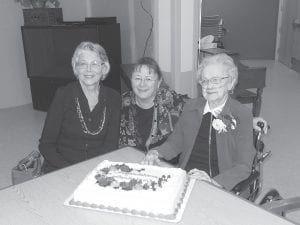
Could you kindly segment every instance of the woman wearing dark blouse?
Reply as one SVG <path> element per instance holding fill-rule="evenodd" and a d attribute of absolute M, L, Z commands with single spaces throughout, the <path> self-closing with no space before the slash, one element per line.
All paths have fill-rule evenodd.
<path fill-rule="evenodd" d="M 163 81 L 162 74 L 158 65 L 154 59 L 147 57 L 145 57 L 140 59 L 134 67 L 131 79 L 132 91 L 127 92 L 122 95 L 122 108 L 121 113 L 120 136 L 119 147 L 131 146 L 143 151 L 146 151 L 151 148 L 158 146 L 164 142 L 171 133 L 183 109 L 183 106 L 188 97 L 184 95 L 178 94 L 174 91 L 170 90 Z"/>
<path fill-rule="evenodd" d="M 41 171 L 45 173 L 68 166 L 84 160 L 118 149 L 120 112 L 121 100 L 120 95 L 112 89 L 102 85 L 101 81 L 105 79 L 110 69 L 110 65 L 105 50 L 98 44 L 87 42 L 82 42 L 76 49 L 72 58 L 72 66 L 74 73 L 78 80 L 58 89 L 48 112 L 40 140 L 39 149 L 45 160 Z"/>

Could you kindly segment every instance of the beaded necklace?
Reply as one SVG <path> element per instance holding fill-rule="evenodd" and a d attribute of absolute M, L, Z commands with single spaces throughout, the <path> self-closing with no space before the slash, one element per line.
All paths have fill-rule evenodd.
<path fill-rule="evenodd" d="M 105 122 L 106 116 L 106 105 L 103 112 L 102 120 L 100 121 L 98 129 L 94 131 L 90 131 L 87 126 L 85 122 L 84 117 L 83 117 L 80 105 L 78 97 L 75 98 L 76 108 L 77 114 L 80 121 L 81 126 L 84 133 L 87 134 L 94 135 L 98 135 L 102 130 Z"/>

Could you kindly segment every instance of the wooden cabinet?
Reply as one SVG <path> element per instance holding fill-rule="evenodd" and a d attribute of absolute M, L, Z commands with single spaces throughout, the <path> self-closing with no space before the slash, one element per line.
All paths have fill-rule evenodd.
<path fill-rule="evenodd" d="M 120 92 L 120 76 L 121 54 L 120 27 L 118 23 L 98 25 L 96 24 L 82 24 L 66 24 L 51 26 L 23 26 L 21 27 L 24 50 L 27 71 L 27 75 L 30 80 L 31 91 L 32 95 L 33 107 L 38 110 L 47 111 L 57 88 L 70 82 L 76 79 L 74 76 L 71 64 L 71 59 L 76 46 L 83 41 L 91 41 L 101 44 L 107 52 L 111 67 L 110 73 L 103 84 L 110 87 Z"/>

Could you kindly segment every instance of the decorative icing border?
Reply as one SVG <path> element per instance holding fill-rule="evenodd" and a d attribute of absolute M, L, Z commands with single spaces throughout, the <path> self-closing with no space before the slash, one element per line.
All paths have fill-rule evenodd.
<path fill-rule="evenodd" d="M 149 213 L 142 211 L 135 210 L 121 209 L 117 207 L 111 207 L 102 205 L 90 204 L 82 202 L 76 201 L 74 201 L 73 196 L 72 194 L 64 203 L 64 205 L 69 206 L 88 209 L 96 210 L 104 212 L 116 213 L 121 214 L 140 217 L 149 218 L 166 221 L 171 222 L 179 222 L 181 219 L 190 194 L 194 185 L 195 181 L 196 180 L 189 177 L 187 177 L 187 180 L 181 197 L 179 201 L 178 206 L 175 210 L 174 214 L 168 215 Z"/>

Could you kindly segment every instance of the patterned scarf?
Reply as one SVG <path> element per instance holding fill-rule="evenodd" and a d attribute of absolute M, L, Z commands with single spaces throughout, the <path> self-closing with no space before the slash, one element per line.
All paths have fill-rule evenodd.
<path fill-rule="evenodd" d="M 160 87 L 158 91 L 154 100 L 154 108 L 151 131 L 149 136 L 146 142 L 146 146 L 142 146 L 140 137 L 139 133 L 137 129 L 137 122 L 136 118 L 137 112 L 136 107 L 135 96 L 132 91 L 127 92 L 122 95 L 122 104 L 121 117 L 120 132 L 119 147 L 130 146 L 135 147 L 142 150 L 147 150 L 152 147 L 162 144 L 173 131 L 174 127 L 177 122 L 182 111 L 186 100 L 188 99 L 187 95 L 178 94 L 167 87 Z"/>

